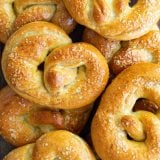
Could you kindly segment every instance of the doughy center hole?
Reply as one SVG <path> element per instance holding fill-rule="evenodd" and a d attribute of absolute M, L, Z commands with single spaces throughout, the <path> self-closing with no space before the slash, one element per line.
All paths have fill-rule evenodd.
<path fill-rule="evenodd" d="M 130 0 L 129 5 L 131 7 L 132 7 L 137 4 L 138 0 Z"/>

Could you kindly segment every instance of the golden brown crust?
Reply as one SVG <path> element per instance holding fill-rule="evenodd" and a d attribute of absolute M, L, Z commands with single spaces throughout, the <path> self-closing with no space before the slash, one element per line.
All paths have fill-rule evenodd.
<path fill-rule="evenodd" d="M 137 63 L 144 62 L 160 63 L 160 45 L 159 47 L 160 41 L 160 31 L 158 31 L 154 30 L 143 36 L 134 40 L 129 41 L 123 44 L 121 48 L 113 57 L 110 64 L 110 67 L 115 74 L 117 74 L 119 73 L 126 68 L 132 65 Z"/>
<path fill-rule="evenodd" d="M 14 0 L 10 1 L 9 2 L 7 1 L 0 2 L 0 42 L 1 42 L 5 43 L 12 31 L 11 30 L 13 29 L 11 29 L 13 25 L 15 18 L 16 18 L 12 8 L 11 4 Z"/>
<path fill-rule="evenodd" d="M 109 64 L 110 70 L 110 72 L 115 74 L 116 75 L 128 67 L 134 64 L 142 62 L 146 62 L 159 63 L 160 61 L 160 45 L 159 47 L 160 41 L 160 31 L 155 28 L 151 31 L 145 35 L 139 38 L 133 40 L 127 41 L 117 41 L 109 39 L 106 39 L 93 31 L 89 29 L 86 29 L 83 35 L 83 39 L 84 41 L 92 44 L 97 48 L 100 50 L 107 60 Z"/>
<path fill-rule="evenodd" d="M 95 46 L 95 47 L 101 51 L 101 52 L 105 57 L 108 63 L 110 63 L 111 60 L 113 56 L 121 47 L 120 41 L 109 39 L 107 39 L 101 36 L 92 30 L 87 28 L 84 30 L 83 37 L 83 41 L 89 43 L 90 43 Z"/>
<path fill-rule="evenodd" d="M 60 108 L 67 109 L 80 108 L 92 103 L 101 93 L 104 89 L 108 80 L 108 67 L 105 59 L 97 49 L 91 45 L 84 43 L 79 43 L 71 44 L 70 38 L 58 27 L 53 24 L 46 22 L 33 22 L 22 27 L 16 32 L 12 35 L 10 39 L 8 40 L 3 53 L 2 62 L 2 67 L 5 78 L 9 85 L 19 94 L 23 97 L 38 104 L 48 106 L 52 108 Z M 44 73 L 38 69 L 38 66 L 45 61 L 44 68 Z M 48 52 L 50 54 L 47 56 Z"/>
<path fill-rule="evenodd" d="M 0 92 L 0 135 L 4 137 L 9 143 L 15 146 L 19 146 L 30 143 L 35 142 L 36 138 L 37 139 L 43 134 L 47 132 L 59 129 L 63 129 L 71 131 L 77 134 L 81 132 L 88 119 L 90 112 L 92 108 L 92 105 L 87 106 L 81 109 L 69 110 L 51 110 L 44 106 L 40 108 L 40 106 L 36 104 L 32 103 L 25 99 L 19 96 L 8 87 L 4 87 Z"/>
<path fill-rule="evenodd" d="M 44 135 L 37 140 L 35 144 L 30 144 L 16 149 L 9 153 L 4 159 L 5 160 L 21 159 L 30 160 L 32 159 L 37 160 L 45 160 L 43 159 L 52 160 L 61 160 L 59 159 L 68 160 L 96 160 L 93 153 L 85 141 L 84 141 L 79 137 L 67 131 L 59 130 L 61 131 L 56 131 L 48 133 Z"/>
<path fill-rule="evenodd" d="M 107 89 L 102 98 L 100 105 L 96 114 L 92 122 L 91 133 L 94 146 L 99 156 L 104 160 L 145 160 L 159 160 L 160 154 L 160 148 L 159 144 L 160 138 L 160 132 L 159 109 L 156 114 L 146 111 L 141 111 L 133 112 L 133 108 L 136 101 L 140 98 L 146 98 L 154 102 L 160 107 L 160 90 L 159 92 L 160 84 L 160 64 L 144 63 L 139 63 L 141 64 L 136 64 L 128 68 L 122 72 L 118 75 Z M 130 136 L 131 140 L 127 138 L 127 135 Z"/>
<path fill-rule="evenodd" d="M 0 41 L 4 43 L 5 43 L 8 38 L 11 34 L 12 33 L 19 28 L 28 23 L 36 21 L 49 21 L 59 26 L 67 32 L 65 33 L 70 33 L 75 27 L 76 23 L 73 19 L 69 14 L 64 5 L 62 0 L 34 0 L 4 0 L 6 1 L 0 2 Z"/>
<path fill-rule="evenodd" d="M 97 0 L 64 0 L 66 7 L 73 18 L 79 23 L 91 29 L 92 29 L 101 35 L 106 38 L 110 38 L 120 40 L 128 40 L 140 37 L 150 31 L 153 26 L 157 23 L 160 17 L 160 2 L 159 0 L 151 1 L 142 0 L 137 2 L 137 4 L 132 7 L 129 6 L 129 1 L 127 0 L 115 0 L 117 1 Z"/>

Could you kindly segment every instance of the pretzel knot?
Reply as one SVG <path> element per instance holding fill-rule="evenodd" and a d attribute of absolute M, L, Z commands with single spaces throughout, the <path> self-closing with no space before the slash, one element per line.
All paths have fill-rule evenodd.
<path fill-rule="evenodd" d="M 48 133 L 39 138 L 34 144 L 30 144 L 16 149 L 9 153 L 4 159 L 5 160 L 19 159 L 23 159 L 30 160 L 28 159 L 41 160 L 78 160 L 95 160 L 94 154 L 93 153 L 87 144 L 79 137 L 67 131 L 59 130 L 61 131 L 56 131 Z"/>
<path fill-rule="evenodd" d="M 160 104 L 160 65 L 156 64 L 148 63 L 141 63 L 132 66 L 128 68 L 121 73 L 116 78 L 107 89 L 103 96 L 98 110 L 93 120 L 91 130 L 93 143 L 97 152 L 101 159 L 110 160 L 110 159 L 115 160 L 152 160 L 158 160 L 160 156 L 160 129 L 159 110 L 154 114 L 150 112 L 146 111 L 141 111 L 133 112 L 134 105 L 139 98 L 146 98 L 154 102 L 159 106 Z"/>
<path fill-rule="evenodd" d="M 5 78 L 10 86 L 19 94 L 23 97 L 38 104 L 48 106 L 52 108 L 61 108 L 65 109 L 78 108 L 85 106 L 92 103 L 102 92 L 107 82 L 108 78 L 108 67 L 105 59 L 98 50 L 89 44 L 83 43 L 71 44 L 70 38 L 58 27 L 50 23 L 46 22 L 34 22 L 24 26 L 12 35 L 10 39 L 8 40 L 3 53 L 2 62 L 2 67 Z M 44 61 L 44 73 L 38 68 Z"/>
<path fill-rule="evenodd" d="M 84 107 L 84 108 L 68 110 L 57 110 L 59 109 L 51 110 L 44 106 L 40 106 L 29 101 L 19 96 L 8 87 L 4 87 L 0 92 L 0 135 L 4 137 L 9 143 L 15 146 L 19 146 L 34 142 L 35 142 L 36 138 L 37 140 L 41 135 L 50 131 L 62 129 L 68 130 L 75 133 L 80 133 L 84 127 L 88 119 L 93 105 L 89 105 Z"/>
<path fill-rule="evenodd" d="M 64 29 L 67 33 L 70 33 L 74 28 L 76 24 L 72 17 L 71 17 L 66 9 L 62 0 L 24 0 L 26 1 L 18 0 L 3 0 L 3 2 L 0 2 L 0 41 L 4 43 L 5 43 L 9 36 L 16 30 L 22 26 L 28 23 L 36 21 L 50 21 Z"/>
<path fill-rule="evenodd" d="M 151 1 L 147 0 L 139 0 L 135 5 L 131 7 L 129 4 L 130 0 L 116 0 L 112 1 L 106 0 L 80 0 L 82 1 L 76 0 L 64 0 L 65 5 L 69 12 L 76 21 L 81 24 L 97 32 L 101 35 L 107 38 L 110 38 L 120 40 L 127 40 L 136 38 L 141 36 L 148 32 L 153 26 L 153 25 L 157 23 L 160 17 L 160 1 L 158 0 Z"/>

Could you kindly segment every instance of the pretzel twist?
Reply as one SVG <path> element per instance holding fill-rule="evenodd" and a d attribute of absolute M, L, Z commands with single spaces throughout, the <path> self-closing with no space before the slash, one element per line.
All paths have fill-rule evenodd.
<path fill-rule="evenodd" d="M 62 0 L 22 0 L 5 0 L 2 2 L 0 2 L 0 41 L 4 43 L 5 43 L 9 36 L 16 30 L 28 23 L 36 21 L 49 21 L 59 26 L 63 29 L 68 33 L 70 33 L 74 28 L 76 24 L 72 17 L 69 14 L 64 5 Z"/>
<path fill-rule="evenodd" d="M 36 104 L 32 103 L 25 99 L 19 96 L 8 87 L 4 87 L 0 92 L 0 135 L 1 135 L 11 144 L 15 146 L 22 146 L 22 145 L 34 142 L 37 139 L 43 134 L 47 132 L 55 130 L 62 129 L 68 130 L 78 134 L 79 133 L 81 132 L 88 119 L 90 112 L 92 108 L 92 105 L 87 106 L 81 109 L 67 110 L 51 110 L 47 109 L 44 105 L 43 107 Z"/>
<path fill-rule="evenodd" d="M 5 78 L 10 86 L 20 95 L 25 98 L 38 104 L 52 108 L 60 108 L 67 109 L 80 108 L 92 103 L 101 93 L 105 87 L 108 79 L 108 67 L 105 59 L 98 50 L 89 44 L 83 43 L 71 44 L 70 38 L 58 27 L 50 23 L 46 22 L 33 22 L 26 25 L 13 34 L 7 43 L 3 52 L 2 63 L 2 67 Z M 44 73 L 40 70 L 39 70 L 38 66 L 44 62 Z"/>
<path fill-rule="evenodd" d="M 16 149 L 9 153 L 4 159 L 5 160 L 19 159 L 32 160 L 30 159 L 37 160 L 45 160 L 43 159 L 52 160 L 57 160 L 61 159 L 66 160 L 91 160 L 95 160 L 94 154 L 92 152 L 88 145 L 79 137 L 67 131 L 59 130 L 61 131 L 56 131 L 48 133 L 39 138 L 36 142 L 37 143 L 27 145 Z"/>
<path fill-rule="evenodd" d="M 159 107 L 156 114 L 146 111 L 141 111 L 133 112 L 133 108 L 136 101 L 140 98 L 147 98 L 155 103 L 160 107 L 160 65 L 156 64 L 148 63 L 142 63 L 131 66 L 118 75 L 116 78 L 107 89 L 102 98 L 100 105 L 96 114 L 92 122 L 91 130 L 93 143 L 97 152 L 101 159 L 110 160 L 145 160 L 158 160 L 160 156 L 160 130 Z"/>
<path fill-rule="evenodd" d="M 150 31 L 153 26 L 157 23 L 160 17 L 160 1 L 158 0 L 151 1 L 147 0 L 142 0 L 137 2 L 134 6 L 130 7 L 129 2 L 131 1 L 127 0 L 116 0 L 112 1 L 106 0 L 80 0 L 82 1 L 76 0 L 64 0 L 66 7 L 73 18 L 79 23 L 95 31 L 106 38 L 109 38 L 119 40 L 128 40 L 136 38 L 141 36 Z"/>

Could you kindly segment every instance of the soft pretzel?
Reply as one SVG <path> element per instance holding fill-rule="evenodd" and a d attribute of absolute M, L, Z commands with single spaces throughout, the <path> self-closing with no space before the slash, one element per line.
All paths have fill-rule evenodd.
<path fill-rule="evenodd" d="M 25 99 L 19 96 L 8 87 L 4 87 L 0 92 L 0 135 L 1 135 L 11 144 L 15 146 L 19 146 L 33 142 L 43 134 L 47 132 L 59 129 L 63 129 L 71 131 L 75 133 L 80 133 L 87 121 L 90 114 L 91 108 L 92 110 L 92 105 L 87 106 L 81 109 L 69 110 L 50 110 L 48 109 L 44 106 L 40 108 L 39 105 L 32 103 Z"/>
<path fill-rule="evenodd" d="M 58 25 L 62 28 L 68 33 L 70 33 L 74 28 L 76 24 L 72 17 L 71 17 L 66 9 L 62 0 L 12 0 L 3 0 L 0 4 L 0 41 L 4 43 L 5 43 L 9 36 L 16 30 L 25 24 L 30 22 L 39 21 L 50 21 Z"/>
<path fill-rule="evenodd" d="M 101 159 L 106 160 L 155 160 L 159 160 L 160 154 L 160 131 L 159 108 L 156 114 L 146 111 L 140 111 L 134 112 L 133 109 L 135 102 L 140 98 L 145 98 L 150 100 L 160 106 L 160 64 L 144 63 L 139 63 L 141 64 L 136 64 L 128 68 L 119 74 L 116 78 L 107 89 L 104 94 L 101 100 L 100 105 L 93 119 L 91 129 L 92 138 L 94 146 L 97 152 Z"/>
<path fill-rule="evenodd" d="M 141 36 L 147 33 L 158 21 L 160 17 L 160 1 L 158 0 L 151 1 L 147 0 L 142 0 L 137 2 L 134 6 L 130 7 L 129 2 L 131 1 L 127 0 L 116 0 L 112 1 L 108 0 L 88 0 L 90 1 L 84 0 L 64 0 L 66 7 L 73 18 L 79 23 L 91 29 L 92 29 L 104 37 L 119 40 L 128 40 L 136 38 Z"/>
<path fill-rule="evenodd" d="M 82 139 L 76 135 L 73 134 L 67 131 L 61 130 L 57 131 L 54 131 L 46 134 L 39 138 L 36 142 L 37 143 L 27 145 L 16 149 L 10 152 L 4 159 L 5 160 L 11 160 L 15 159 L 16 160 L 20 159 L 31 160 L 96 160 L 90 148 L 86 142 Z"/>
<path fill-rule="evenodd" d="M 3 52 L 2 61 L 2 67 L 5 78 L 10 86 L 20 95 L 25 98 L 38 104 L 48 106 L 52 108 L 57 108 L 70 109 L 83 107 L 95 101 L 95 100 L 101 93 L 105 87 L 108 79 L 108 67 L 105 59 L 97 49 L 91 45 L 84 43 L 79 43 L 71 44 L 70 38 L 58 27 L 53 24 L 46 22 L 32 22 L 22 27 L 10 37 L 6 44 Z M 44 61 L 44 73 L 39 70 L 39 65 L 43 63 Z"/>

